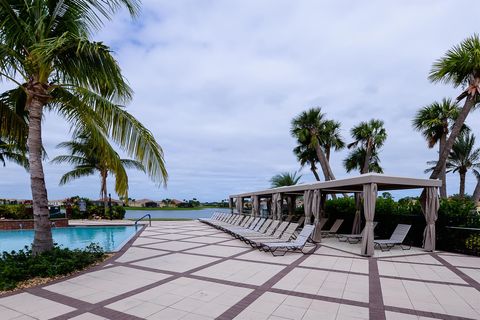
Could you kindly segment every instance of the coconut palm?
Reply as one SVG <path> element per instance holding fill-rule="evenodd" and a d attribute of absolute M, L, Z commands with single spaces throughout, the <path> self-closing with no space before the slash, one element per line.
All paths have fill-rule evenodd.
<path fill-rule="evenodd" d="M 297 175 L 297 172 L 289 173 L 291 172 L 284 172 L 273 176 L 270 180 L 272 189 L 273 188 L 295 185 L 298 183 L 302 176 L 303 175 Z"/>
<path fill-rule="evenodd" d="M 347 172 L 352 172 L 350 171 L 358 170 L 361 174 L 364 167 L 364 162 L 366 159 L 366 150 L 362 147 L 356 148 L 350 152 L 346 159 L 344 159 L 343 164 Z M 373 151 L 373 152 L 369 158 L 368 170 L 367 172 L 383 173 L 383 169 L 380 165 L 380 160 L 377 151 Z"/>
<path fill-rule="evenodd" d="M 465 187 L 466 175 L 471 169 L 477 178 L 479 175 L 478 169 L 480 169 L 480 148 L 475 148 L 475 142 L 476 138 L 473 134 L 465 133 L 459 136 L 453 146 L 446 163 L 447 172 L 458 173 L 460 178 L 459 191 L 459 196 L 463 198 L 465 195 Z M 427 163 L 433 166 L 424 172 L 432 172 L 436 167 L 438 161 L 431 161 Z"/>
<path fill-rule="evenodd" d="M 25 151 L 20 150 L 14 143 L 8 143 L 4 141 L 0 140 L 0 162 L 6 167 L 6 161 L 10 161 L 19 165 L 23 167 L 28 171 L 28 159 L 26 156 Z"/>
<path fill-rule="evenodd" d="M 98 136 L 104 134 L 117 143 L 130 156 L 144 164 L 147 173 L 158 183 L 164 183 L 167 177 L 161 148 L 147 129 L 120 105 L 131 100 L 132 93 L 108 47 L 102 43 L 89 40 L 92 34 L 101 27 L 103 19 L 108 19 L 121 8 L 126 8 L 133 17 L 139 10 L 138 0 L 54 0 L 50 1 L 38 0 L 0 0 L 0 80 L 6 80 L 17 85 L 17 89 L 6 93 L 11 104 L 0 103 L 0 122 L 9 126 L 0 130 L 13 135 L 21 136 L 23 124 L 13 110 L 20 101 L 24 101 L 23 108 L 28 114 L 28 146 L 35 229 L 32 251 L 37 254 L 53 247 L 49 220 L 48 203 L 42 160 L 42 145 L 41 124 L 44 110 L 53 111 L 66 118 L 74 131 L 90 132 L 94 141 L 102 139 Z"/>
<path fill-rule="evenodd" d="M 435 102 L 418 110 L 412 122 L 414 129 L 421 132 L 427 141 L 429 148 L 433 148 L 437 143 L 439 147 L 439 156 L 441 155 L 446 143 L 450 128 L 454 124 L 459 112 L 459 108 L 457 103 L 448 98 L 444 98 L 441 102 Z M 440 194 L 442 198 L 447 198 L 446 183 L 446 164 L 441 169 L 440 178 L 442 181 L 442 186 L 440 190 Z"/>
<path fill-rule="evenodd" d="M 302 168 L 307 165 L 309 165 L 310 169 L 315 177 L 316 181 L 320 181 L 320 178 L 318 174 L 316 165 L 318 162 L 318 158 L 316 153 L 315 150 L 309 147 L 309 144 L 299 144 L 298 146 L 293 149 L 293 151 L 297 158 Z"/>
<path fill-rule="evenodd" d="M 376 167 L 371 164 L 375 163 L 374 156 L 378 159 L 378 151 L 383 145 L 387 137 L 386 131 L 384 127 L 384 122 L 380 120 L 372 119 L 370 121 L 361 123 L 351 129 L 351 135 L 354 141 L 347 146 L 349 149 L 356 148 L 345 161 L 347 163 L 348 158 L 352 157 L 352 159 L 361 155 L 364 155 L 364 159 L 360 171 L 361 174 L 368 173 L 372 169 Z"/>
<path fill-rule="evenodd" d="M 325 177 L 325 180 L 334 180 L 335 178 L 328 161 L 324 149 L 322 148 L 323 138 L 325 138 L 325 124 L 324 115 L 319 107 L 317 108 L 312 108 L 306 111 L 304 111 L 292 120 L 291 127 L 291 135 L 296 138 L 299 144 L 306 145 L 315 150 L 318 159 Z"/>
<path fill-rule="evenodd" d="M 477 33 L 473 35 L 446 52 L 445 56 L 439 59 L 434 63 L 430 72 L 429 79 L 433 82 L 437 82 L 450 83 L 456 88 L 460 86 L 464 87 L 463 92 L 455 99 L 459 102 L 465 99 L 464 104 L 457 117 L 437 163 L 429 178 L 436 179 L 439 177 L 455 142 L 461 131 L 467 117 L 474 106 L 478 103 L 480 91 L 480 39 Z"/>
<path fill-rule="evenodd" d="M 104 208 L 106 213 L 108 195 L 107 186 L 107 176 L 112 173 L 115 177 L 115 191 L 121 198 L 128 199 L 128 178 L 126 169 L 135 169 L 145 171 L 144 166 L 138 161 L 127 159 L 121 159 L 105 138 L 101 144 L 93 140 L 90 134 L 84 133 L 80 133 L 71 141 L 63 142 L 57 145 L 58 148 L 65 148 L 69 150 L 69 154 L 55 157 L 51 162 L 55 164 L 69 163 L 74 166 L 74 169 L 66 173 L 62 176 L 59 184 L 63 185 L 79 178 L 99 173 L 101 179 L 100 196 L 104 203 Z"/>

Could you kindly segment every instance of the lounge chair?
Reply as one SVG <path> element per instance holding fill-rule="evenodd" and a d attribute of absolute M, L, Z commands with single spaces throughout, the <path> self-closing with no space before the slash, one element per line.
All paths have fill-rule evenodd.
<path fill-rule="evenodd" d="M 337 219 L 334 223 L 329 230 L 325 231 L 321 231 L 321 235 L 327 237 L 335 235 L 338 231 L 340 227 L 343 223 L 344 220 L 342 219 Z"/>
<path fill-rule="evenodd" d="M 341 234 L 337 235 L 337 238 L 342 242 L 348 242 L 351 244 L 357 243 L 361 241 L 363 237 L 363 235 L 365 228 L 360 232 L 362 233 L 358 234 Z M 375 229 L 376 225 L 377 227 L 378 222 L 373 222 L 373 228 Z"/>
<path fill-rule="evenodd" d="M 245 237 L 246 241 L 245 242 L 249 244 L 253 247 L 262 250 L 262 243 L 287 242 L 294 237 L 294 233 L 298 227 L 298 223 L 290 223 L 287 227 L 283 232 L 277 230 L 272 237 L 248 237 L 250 238 Z"/>
<path fill-rule="evenodd" d="M 295 251 L 299 250 L 305 254 L 312 254 L 316 249 L 317 244 L 312 241 L 313 245 L 314 245 L 314 249 L 307 252 L 303 251 L 315 228 L 315 226 L 306 224 L 303 228 L 296 238 L 296 239 L 291 241 L 285 242 L 265 243 L 261 243 L 261 250 L 272 253 L 273 256 L 281 256 L 285 255 L 289 251 Z M 275 254 L 280 250 L 281 254 Z"/>
<path fill-rule="evenodd" d="M 374 240 L 375 247 L 379 246 L 382 251 L 388 251 L 396 245 L 400 245 L 403 251 L 404 250 L 408 250 L 412 247 L 410 246 L 403 246 L 403 242 L 405 239 L 411 227 L 411 225 L 403 224 L 398 224 L 391 236 L 390 239 Z"/>

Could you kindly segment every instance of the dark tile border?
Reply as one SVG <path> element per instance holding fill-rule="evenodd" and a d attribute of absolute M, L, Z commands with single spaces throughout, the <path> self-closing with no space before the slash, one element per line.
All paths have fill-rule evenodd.
<path fill-rule="evenodd" d="M 370 319 L 386 320 L 384 306 L 383 297 L 378 267 L 377 260 L 371 257 L 369 260 L 369 313 Z"/>
<path fill-rule="evenodd" d="M 480 283 L 475 280 L 463 272 L 435 253 L 431 253 L 431 256 L 438 260 L 440 262 L 451 271 L 461 278 L 463 280 L 469 285 L 474 288 L 478 291 L 480 291 Z"/>

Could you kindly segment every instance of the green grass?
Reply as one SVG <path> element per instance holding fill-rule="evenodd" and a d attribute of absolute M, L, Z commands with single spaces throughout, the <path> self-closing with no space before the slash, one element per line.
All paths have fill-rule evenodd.
<path fill-rule="evenodd" d="M 206 206 L 203 206 L 199 207 L 188 208 L 168 207 L 159 207 L 155 208 L 137 207 L 125 207 L 124 206 L 125 210 L 129 210 L 148 211 L 185 211 L 196 210 L 200 210 L 208 208 L 217 208 L 215 207 Z"/>
<path fill-rule="evenodd" d="M 150 220 L 155 221 L 190 221 L 194 219 L 186 218 L 153 218 Z M 138 219 L 128 219 L 127 220 L 135 221 Z M 143 222 L 146 221 L 148 222 L 148 220 L 143 220 Z"/>

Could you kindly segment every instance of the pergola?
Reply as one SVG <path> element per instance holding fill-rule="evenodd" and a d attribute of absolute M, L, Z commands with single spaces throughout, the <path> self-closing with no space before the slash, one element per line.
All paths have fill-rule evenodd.
<path fill-rule="evenodd" d="M 420 200 L 423 213 L 427 224 L 424 233 L 423 248 L 428 251 L 435 251 L 435 223 L 439 209 L 438 189 L 442 184 L 441 180 L 423 179 L 391 176 L 374 173 L 367 173 L 359 176 L 343 179 L 297 185 L 244 193 L 230 196 L 230 205 L 233 211 L 233 200 L 236 199 L 236 206 L 238 213 L 242 212 L 244 198 L 250 198 L 252 203 L 252 215 L 259 216 L 260 198 L 267 198 L 271 200 L 271 212 L 274 219 L 281 219 L 281 210 L 284 197 L 304 196 L 305 222 L 311 224 L 311 217 L 314 216 L 314 223 L 318 228 L 322 212 L 322 207 L 328 194 L 354 193 L 361 194 L 363 200 L 364 216 L 366 221 L 362 239 L 361 254 L 365 256 L 374 256 L 374 241 L 373 225 L 376 199 L 378 191 L 385 191 L 411 189 L 423 189 Z M 354 230 L 360 230 L 360 211 L 357 211 L 354 221 Z M 321 242 L 321 232 L 316 228 L 314 240 Z"/>

